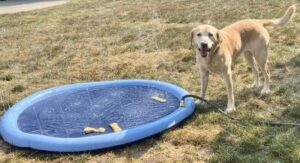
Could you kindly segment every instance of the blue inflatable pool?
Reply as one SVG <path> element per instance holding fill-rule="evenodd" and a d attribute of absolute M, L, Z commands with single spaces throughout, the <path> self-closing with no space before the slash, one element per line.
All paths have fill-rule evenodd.
<path fill-rule="evenodd" d="M 33 94 L 17 103 L 5 113 L 1 120 L 0 128 L 1 134 L 5 141 L 15 146 L 31 148 L 41 150 L 59 152 L 74 152 L 92 150 L 107 148 L 125 144 L 151 136 L 161 132 L 177 124 L 189 116 L 194 110 L 195 105 L 192 99 L 186 99 L 184 108 L 179 106 L 181 97 L 188 94 L 185 90 L 177 86 L 163 82 L 148 80 L 118 80 L 112 81 L 83 83 L 61 86 L 48 89 Z"/>

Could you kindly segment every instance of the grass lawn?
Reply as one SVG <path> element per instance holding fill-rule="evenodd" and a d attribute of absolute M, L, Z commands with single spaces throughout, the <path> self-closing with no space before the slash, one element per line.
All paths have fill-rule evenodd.
<path fill-rule="evenodd" d="M 36 91 L 58 85 L 77 82 L 135 78 L 163 80 L 180 86 L 195 94 L 199 94 L 200 88 L 200 82 L 198 68 L 195 62 L 195 52 L 189 49 L 190 32 L 192 28 L 201 23 L 207 23 L 221 28 L 240 19 L 251 18 L 276 18 L 282 16 L 289 5 L 300 1 L 292 0 L 270 0 L 266 1 L 250 0 L 214 0 L 176 0 L 172 1 L 164 0 L 125 0 L 121 1 L 101 0 L 71 0 L 68 4 L 47 9 L 9 15 L 0 15 L 0 110 L 2 114 L 17 101 Z M 248 125 L 244 126 L 232 122 L 221 115 L 208 109 L 198 108 L 194 115 L 181 125 L 158 136 L 123 147 L 111 150 L 82 153 L 56 154 L 16 148 L 0 140 L 0 162 L 6 162 L 147 162 L 300 162 L 300 130 L 295 128 L 259 126 Z M 277 120 L 287 122 L 300 122 L 300 14 L 298 10 L 292 22 L 286 27 L 281 29 L 269 29 L 271 37 L 269 63 L 271 75 L 271 95 L 263 97 L 259 95 L 260 90 L 252 90 L 248 88 L 252 81 L 251 71 L 241 56 L 234 69 L 234 88 L 237 110 L 233 115 L 249 122 L 258 119 Z M 208 99 L 225 107 L 227 102 L 225 87 L 222 78 L 217 75 L 211 75 L 208 90 Z"/>

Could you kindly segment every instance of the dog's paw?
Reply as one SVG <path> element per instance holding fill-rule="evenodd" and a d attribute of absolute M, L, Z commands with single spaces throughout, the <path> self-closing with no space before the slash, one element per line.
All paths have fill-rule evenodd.
<path fill-rule="evenodd" d="M 261 92 L 261 95 L 266 95 L 270 94 L 270 88 L 266 87 L 264 87 Z"/>
<path fill-rule="evenodd" d="M 227 107 L 225 111 L 225 113 L 231 113 L 235 111 L 236 110 L 235 106 L 230 106 L 232 107 Z"/>
<path fill-rule="evenodd" d="M 251 89 L 256 89 L 260 87 L 260 83 L 258 82 L 253 82 L 250 86 Z"/>

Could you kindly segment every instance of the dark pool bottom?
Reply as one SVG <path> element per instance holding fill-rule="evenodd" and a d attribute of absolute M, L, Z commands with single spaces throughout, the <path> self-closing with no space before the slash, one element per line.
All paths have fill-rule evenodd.
<path fill-rule="evenodd" d="M 142 86 L 118 86 L 114 87 L 109 87 L 105 88 L 101 87 L 90 87 L 68 92 L 50 97 L 40 101 L 32 105 L 22 112 L 17 121 L 20 130 L 26 133 L 44 135 L 55 137 L 79 137 L 110 133 L 113 132 L 109 125 L 112 123 L 117 123 L 123 130 L 154 121 L 163 117 L 171 113 L 179 107 L 179 100 L 172 94 L 154 87 Z M 93 127 L 97 128 L 102 127 L 106 129 L 105 133 L 84 134 L 83 129 L 86 127 Z M 167 100 L 167 101 L 163 103 L 152 99 L 153 96 L 158 96 Z"/>

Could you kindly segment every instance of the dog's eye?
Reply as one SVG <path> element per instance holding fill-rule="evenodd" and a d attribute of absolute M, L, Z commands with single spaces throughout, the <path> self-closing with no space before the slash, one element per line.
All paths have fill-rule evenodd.
<path fill-rule="evenodd" d="M 197 36 L 200 37 L 203 35 L 200 33 L 198 33 Z"/>
<path fill-rule="evenodd" d="M 214 35 L 212 33 L 208 33 L 208 36 L 211 37 Z"/>

